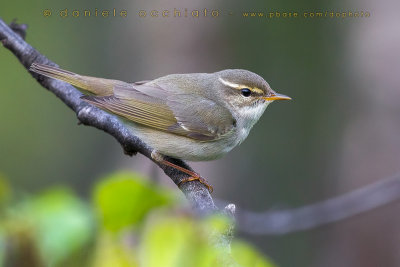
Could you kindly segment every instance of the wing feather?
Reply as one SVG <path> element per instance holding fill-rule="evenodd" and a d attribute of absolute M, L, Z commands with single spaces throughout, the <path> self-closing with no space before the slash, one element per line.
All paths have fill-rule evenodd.
<path fill-rule="evenodd" d="M 200 96 L 174 93 L 169 95 L 162 87 L 153 84 L 150 86 L 145 83 L 120 86 L 114 87 L 114 95 L 108 96 L 82 96 L 84 100 L 98 107 L 124 118 L 139 124 L 186 137 L 201 141 L 209 141 L 216 140 L 233 129 L 235 121 L 230 112 L 225 108 L 219 105 L 213 101 Z"/>

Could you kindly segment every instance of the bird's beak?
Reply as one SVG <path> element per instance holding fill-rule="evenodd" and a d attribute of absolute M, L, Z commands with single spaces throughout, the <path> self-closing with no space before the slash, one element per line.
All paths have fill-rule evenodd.
<path fill-rule="evenodd" d="M 282 94 L 274 93 L 270 94 L 272 95 L 265 97 L 261 97 L 264 99 L 268 101 L 279 100 L 291 100 L 292 98 L 288 96 Z"/>

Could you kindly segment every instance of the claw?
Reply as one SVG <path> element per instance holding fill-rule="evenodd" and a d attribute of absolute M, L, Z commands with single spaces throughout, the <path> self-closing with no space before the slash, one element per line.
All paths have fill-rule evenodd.
<path fill-rule="evenodd" d="M 213 187 L 207 183 L 207 181 L 203 178 L 199 176 L 195 176 L 197 177 L 191 177 L 183 179 L 178 183 L 178 187 L 181 187 L 184 183 L 192 181 L 198 181 L 202 184 L 206 186 L 210 194 L 213 192 Z"/>
<path fill-rule="evenodd" d="M 198 174 L 192 171 L 172 163 L 164 159 L 164 157 L 156 151 L 154 151 L 156 150 L 152 151 L 151 156 L 154 160 L 163 164 L 190 175 L 190 176 L 191 177 L 182 179 L 178 184 L 178 187 L 181 187 L 182 184 L 187 182 L 194 181 L 198 181 L 202 184 L 207 187 L 208 190 L 211 194 L 213 191 L 213 187 L 207 183 L 207 181 Z"/>

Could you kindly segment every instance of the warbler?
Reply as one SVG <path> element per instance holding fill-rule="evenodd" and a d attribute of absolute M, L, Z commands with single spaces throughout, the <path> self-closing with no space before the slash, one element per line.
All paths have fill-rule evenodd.
<path fill-rule="evenodd" d="M 191 176 L 180 183 L 197 180 L 206 185 L 211 193 L 212 187 L 198 174 L 174 164 L 165 159 L 165 156 L 192 161 L 206 161 L 220 158 L 246 139 L 251 129 L 261 116 L 269 104 L 276 100 L 291 100 L 288 96 L 276 93 L 262 77 L 250 71 L 241 69 L 229 69 L 211 73 L 172 74 L 152 80 L 129 83 L 123 81 L 85 76 L 51 66 L 34 63 L 30 66 L 30 71 L 49 77 L 64 81 L 80 89 L 86 95 L 82 96 L 83 100 L 108 112 L 119 116 L 130 131 L 153 149 L 151 156 L 155 160 L 186 173 Z"/>

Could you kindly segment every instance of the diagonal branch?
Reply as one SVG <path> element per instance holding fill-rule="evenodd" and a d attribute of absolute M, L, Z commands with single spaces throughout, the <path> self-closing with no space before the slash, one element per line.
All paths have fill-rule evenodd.
<path fill-rule="evenodd" d="M 40 84 L 58 97 L 70 108 L 76 113 L 77 117 L 82 124 L 95 127 L 108 133 L 114 137 L 122 146 L 126 155 L 133 155 L 139 152 L 154 162 L 171 178 L 174 183 L 178 185 L 183 179 L 188 178 L 186 174 L 180 172 L 172 168 L 154 161 L 151 157 L 152 148 L 147 145 L 135 136 L 131 134 L 128 130 L 116 117 L 85 102 L 80 99 L 81 93 L 74 87 L 64 82 L 42 76 L 34 73 L 30 73 Z M 41 54 L 24 40 L 25 35 L 26 25 L 19 25 L 13 22 L 9 27 L 0 17 L 0 39 L 5 48 L 9 49 L 19 60 L 26 69 L 29 69 L 30 65 L 35 62 L 55 66 L 57 65 Z M 217 209 L 208 190 L 204 185 L 197 181 L 182 183 L 180 188 L 195 210 L 200 214 L 214 213 Z M 193 170 L 184 162 L 177 159 L 169 159 L 170 162 L 190 170 Z"/>

